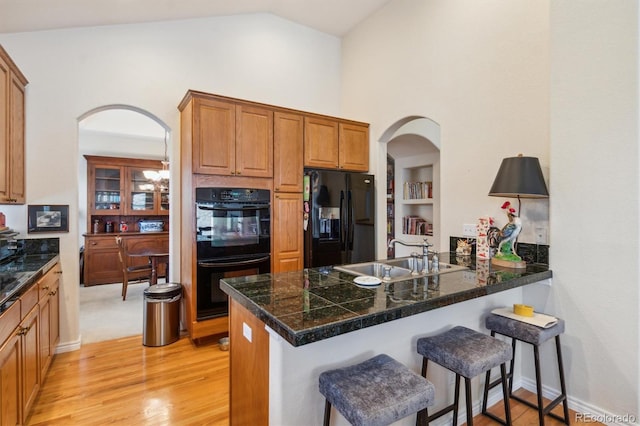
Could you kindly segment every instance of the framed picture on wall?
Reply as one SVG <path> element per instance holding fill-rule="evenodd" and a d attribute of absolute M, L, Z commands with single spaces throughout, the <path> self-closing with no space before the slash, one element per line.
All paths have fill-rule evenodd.
<path fill-rule="evenodd" d="M 28 233 L 49 232 L 68 232 L 68 215 L 69 205 L 28 205 Z"/>

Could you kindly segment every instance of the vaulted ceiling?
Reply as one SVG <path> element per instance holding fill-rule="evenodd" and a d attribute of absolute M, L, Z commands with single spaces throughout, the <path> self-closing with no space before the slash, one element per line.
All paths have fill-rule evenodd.
<path fill-rule="evenodd" d="M 390 0 L 0 0 L 0 33 L 9 33 L 80 27 L 149 22 L 254 13 L 270 13 L 329 34 L 341 37 L 355 26 Z"/>

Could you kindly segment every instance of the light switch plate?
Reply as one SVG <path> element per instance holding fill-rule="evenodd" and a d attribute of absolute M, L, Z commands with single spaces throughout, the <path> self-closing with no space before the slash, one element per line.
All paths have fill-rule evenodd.
<path fill-rule="evenodd" d="M 463 230 L 462 232 L 464 237 L 476 237 L 476 224 L 464 224 L 463 226 Z"/>
<path fill-rule="evenodd" d="M 252 342 L 252 330 L 250 326 L 243 322 L 243 336 L 250 342 Z"/>

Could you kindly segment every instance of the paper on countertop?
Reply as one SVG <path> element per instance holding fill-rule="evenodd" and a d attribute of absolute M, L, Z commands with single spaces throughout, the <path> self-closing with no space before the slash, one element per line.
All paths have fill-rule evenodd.
<path fill-rule="evenodd" d="M 497 308 L 491 311 L 492 313 L 513 319 L 534 325 L 543 328 L 549 328 L 558 323 L 558 319 L 552 316 L 544 314 L 534 312 L 533 317 L 528 317 L 520 315 L 515 314 L 512 308 Z"/>

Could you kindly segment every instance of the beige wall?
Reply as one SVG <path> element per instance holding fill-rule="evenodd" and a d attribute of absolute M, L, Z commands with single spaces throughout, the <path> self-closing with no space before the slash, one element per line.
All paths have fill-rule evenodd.
<path fill-rule="evenodd" d="M 632 415 L 639 422 L 638 289 L 638 3 L 634 1 L 493 0 L 478 2 L 466 0 L 393 0 L 343 40 L 343 111 L 371 122 L 373 160 L 385 158 L 386 150 L 376 140 L 394 121 L 409 115 L 425 115 L 440 124 L 441 133 L 442 246 L 449 235 L 460 235 L 463 223 L 473 223 L 477 217 L 488 214 L 500 219 L 499 199 L 486 196 L 502 158 L 519 153 L 539 157 L 552 197 L 547 201 L 523 201 L 524 225 L 547 226 L 551 249 L 552 287 L 532 286 L 524 290 L 524 302 L 567 319 L 563 341 L 572 410 L 597 414 L 604 423 L 615 423 L 604 415 Z M 552 344 L 543 349 L 545 391 L 549 397 L 560 389 L 552 367 L 555 363 Z M 523 358 L 523 385 L 533 386 L 530 349 Z M 534 236 L 524 229 L 523 241 L 534 241 Z M 385 171 L 378 169 L 379 182 Z"/>

